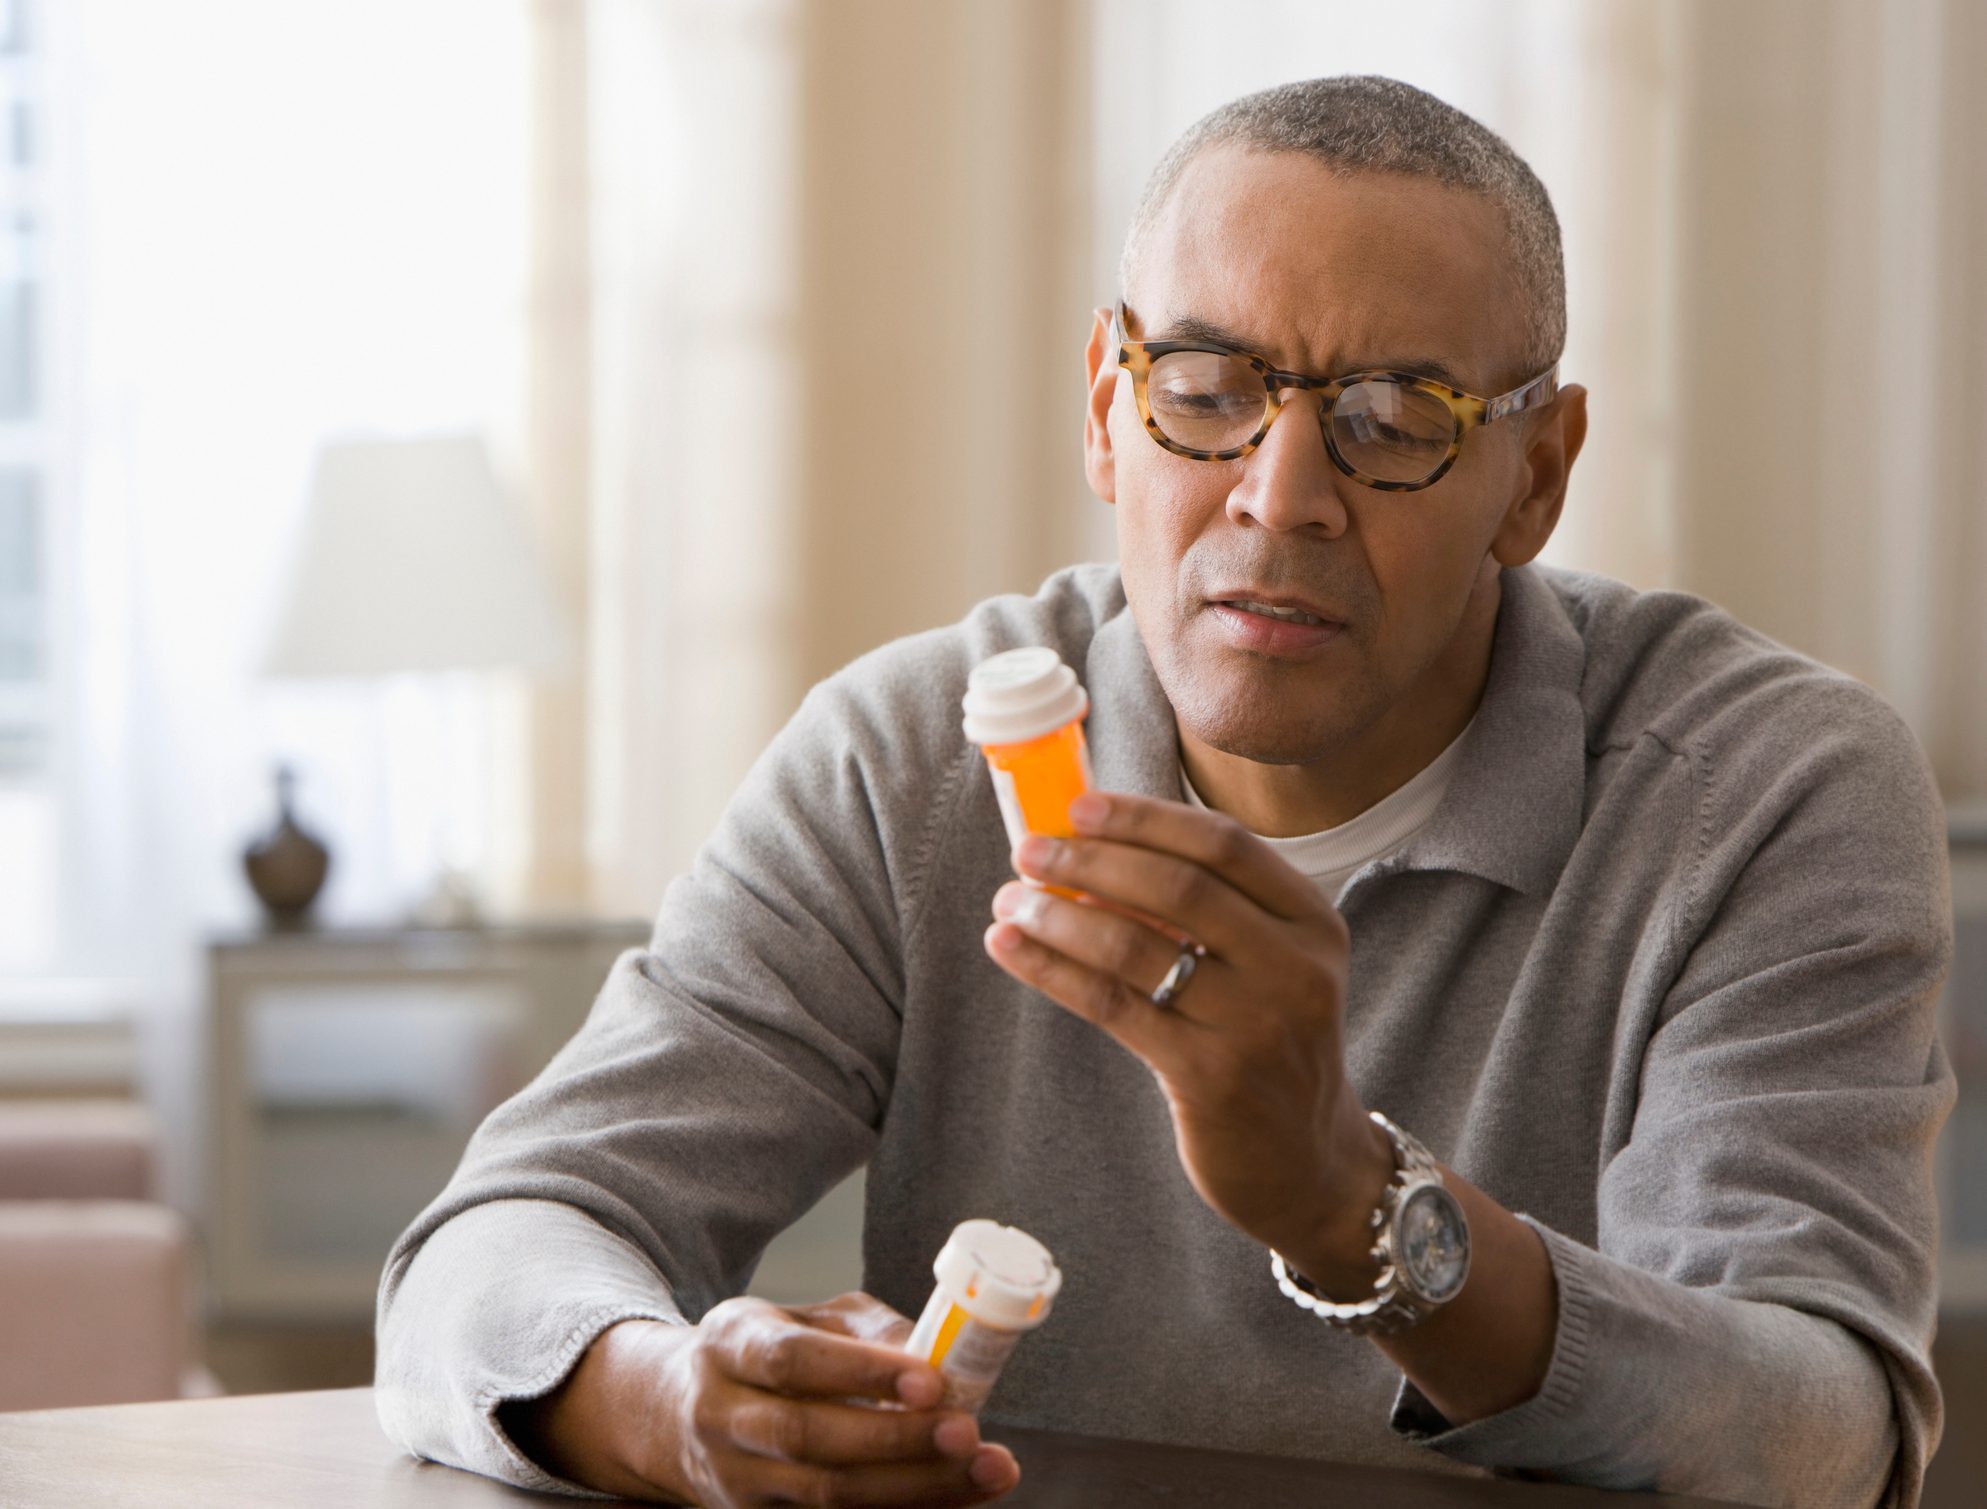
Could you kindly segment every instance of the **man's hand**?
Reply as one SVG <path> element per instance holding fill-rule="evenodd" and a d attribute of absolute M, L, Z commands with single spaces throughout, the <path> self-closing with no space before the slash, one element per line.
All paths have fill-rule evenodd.
<path fill-rule="evenodd" d="M 1003 969 L 1109 1033 L 1152 1068 L 1170 1100 L 1182 1165 L 1203 1199 L 1232 1225 L 1289 1256 L 1324 1290 L 1351 1300 L 1371 1291 L 1378 1271 L 1365 1253 L 1373 1238 L 1365 1223 L 1394 1171 L 1392 1152 L 1343 1074 L 1342 1019 L 1349 952 L 1347 925 L 1311 882 L 1237 822 L 1221 814 L 1125 793 L 1089 793 L 1072 805 L 1073 840 L 1026 839 L 1015 852 L 1021 875 L 1096 898 L 1095 905 L 1015 882 L 998 891 L 985 945 Z M 1149 999 L 1174 962 L 1180 947 L 1160 929 L 1173 929 L 1206 947 L 1191 980 L 1167 1009 Z"/>
<path fill-rule="evenodd" d="M 1124 793 L 1089 793 L 1070 806 L 1078 837 L 1053 844 L 1030 837 L 1015 854 L 1021 874 L 1095 897 L 1089 905 L 1011 882 L 997 893 L 986 945 L 1002 968 L 1108 1032 L 1151 1067 L 1170 1100 L 1181 1163 L 1204 1200 L 1233 1225 L 1278 1251 L 1332 1297 L 1350 1302 L 1371 1293 L 1377 1281 L 1367 1223 L 1394 1171 L 1391 1148 L 1345 1079 L 1341 1038 L 1350 938 L 1343 919 L 1311 882 L 1240 825 L 1223 815 Z M 1375 1341 L 1452 1423 L 1483 1418 L 1533 1397 L 1547 1374 L 1556 1333 L 1557 1299 L 1552 1265 L 1537 1233 L 1451 1171 L 1444 1180 L 1464 1207 L 1471 1230 L 1472 1264 L 1465 1290 L 1423 1325 Z M 1161 928 L 1199 941 L 1209 951 L 1170 1008 L 1155 1007 L 1149 998 L 1177 957 L 1179 944 Z"/>
<path fill-rule="evenodd" d="M 561 1386 L 542 1400 L 506 1406 L 502 1422 L 523 1451 L 558 1477 L 626 1497 L 660 1498 L 722 1509 L 771 1504 L 971 1506 L 1003 1495 L 1018 1481 L 1019 1468 L 1004 1447 L 982 1444 L 972 1416 L 936 1407 L 943 1386 L 936 1370 L 901 1350 L 913 1327 L 906 1317 L 859 1292 L 814 1306 L 785 1308 L 745 1297 L 718 1305 L 696 1327 L 625 1321 L 599 1336 Z"/>

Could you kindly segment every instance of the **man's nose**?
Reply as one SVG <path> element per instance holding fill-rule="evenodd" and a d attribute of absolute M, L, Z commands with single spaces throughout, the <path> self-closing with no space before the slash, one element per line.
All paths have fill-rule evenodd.
<path fill-rule="evenodd" d="M 1287 532 L 1315 524 L 1330 538 L 1343 533 L 1349 521 L 1339 489 L 1345 479 L 1331 461 L 1322 436 L 1320 395 L 1311 391 L 1283 390 L 1281 411 L 1260 446 L 1244 460 L 1243 475 L 1227 499 L 1227 513 L 1238 524 L 1248 519 L 1274 531 Z"/>

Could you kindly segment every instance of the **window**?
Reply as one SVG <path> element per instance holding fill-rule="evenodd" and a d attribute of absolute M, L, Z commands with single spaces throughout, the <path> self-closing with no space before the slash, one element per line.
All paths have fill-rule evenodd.
<path fill-rule="evenodd" d="M 0 778 L 39 772 L 44 759 L 47 718 L 40 504 L 36 473 L 16 467 L 0 469 Z"/>
<path fill-rule="evenodd" d="M 47 452 L 41 332 L 43 215 L 45 197 L 38 125 L 42 105 L 31 0 L 0 0 L 0 787 L 43 775 L 48 755 L 50 705 L 48 636 L 46 485 L 41 459 Z"/>
<path fill-rule="evenodd" d="M 49 415 L 45 329 L 47 180 L 46 99 L 38 0 L 0 0 L 0 891 L 9 901 L 0 921 L 0 976 L 47 966 L 55 933 L 56 800 L 50 776 L 53 706 L 50 625 Z"/>

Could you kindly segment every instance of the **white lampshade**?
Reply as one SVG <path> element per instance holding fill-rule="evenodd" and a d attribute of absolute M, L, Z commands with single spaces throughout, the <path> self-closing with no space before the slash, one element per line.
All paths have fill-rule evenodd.
<path fill-rule="evenodd" d="M 299 677 L 486 669 L 551 670 L 566 657 L 566 633 L 521 518 L 499 493 L 483 443 L 472 435 L 328 444 L 318 454 L 302 543 L 262 672 L 269 676 Z"/>

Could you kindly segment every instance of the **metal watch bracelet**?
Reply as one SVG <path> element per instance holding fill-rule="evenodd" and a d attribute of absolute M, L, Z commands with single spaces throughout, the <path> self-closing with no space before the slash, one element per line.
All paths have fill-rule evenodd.
<path fill-rule="evenodd" d="M 1381 1266 L 1374 1293 L 1361 1300 L 1346 1304 L 1331 1300 L 1285 1262 L 1281 1255 L 1271 1248 L 1271 1270 L 1280 1291 L 1295 1304 L 1337 1328 L 1355 1335 L 1395 1334 L 1423 1320 L 1461 1289 L 1459 1279 L 1450 1292 L 1436 1299 L 1418 1292 L 1408 1281 L 1401 1254 L 1394 1250 L 1399 1237 L 1398 1215 L 1410 1197 L 1431 1184 L 1454 1209 L 1459 1223 L 1462 1214 L 1443 1184 L 1439 1165 L 1425 1146 L 1376 1110 L 1369 1116 L 1387 1135 L 1394 1150 L 1396 1170 L 1368 1222 L 1376 1237 L 1369 1254 Z M 1467 1231 L 1464 1225 L 1463 1273 L 1467 1274 Z"/>

